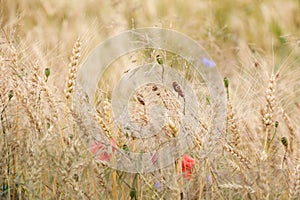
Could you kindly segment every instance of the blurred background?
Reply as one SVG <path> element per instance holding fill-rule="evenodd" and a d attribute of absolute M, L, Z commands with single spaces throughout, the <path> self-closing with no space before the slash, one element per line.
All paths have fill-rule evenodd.
<path fill-rule="evenodd" d="M 99 0 L 74 1 L 46 0 L 1 0 L 1 28 L 13 26 L 15 41 L 26 46 L 43 58 L 44 65 L 59 71 L 66 72 L 66 60 L 76 39 L 80 36 L 84 41 L 86 54 L 100 42 L 111 36 L 132 28 L 153 27 L 169 28 L 184 33 L 199 42 L 208 52 L 223 71 L 224 75 L 228 75 L 235 65 L 238 65 L 239 59 L 247 59 L 249 51 L 261 54 L 279 65 L 299 40 L 300 34 L 300 0 L 235 0 L 191 0 L 187 1 L 179 0 L 153 0 L 149 1 Z M 58 73 L 65 78 L 65 73 Z"/>

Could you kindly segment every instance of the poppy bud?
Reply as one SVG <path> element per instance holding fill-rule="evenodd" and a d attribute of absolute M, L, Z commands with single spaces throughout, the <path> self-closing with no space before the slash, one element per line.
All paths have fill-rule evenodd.
<path fill-rule="evenodd" d="M 50 75 L 50 68 L 45 68 L 45 71 L 44 72 L 47 79 Z"/>
<path fill-rule="evenodd" d="M 275 123 L 275 128 L 278 128 L 279 122 L 277 120 Z"/>
<path fill-rule="evenodd" d="M 229 81 L 227 77 L 225 77 L 224 80 L 224 84 L 227 89 L 229 85 Z"/>
<path fill-rule="evenodd" d="M 131 199 L 136 199 L 136 189 L 134 188 L 132 188 L 130 192 L 130 195 Z"/>
<path fill-rule="evenodd" d="M 282 137 L 281 140 L 282 144 L 287 148 L 288 144 L 288 141 L 286 137 Z"/>
<path fill-rule="evenodd" d="M 14 95 L 13 90 L 10 90 L 8 93 L 9 102 L 13 97 Z"/>
<path fill-rule="evenodd" d="M 163 64 L 163 60 L 161 56 L 159 54 L 158 56 L 157 54 L 156 59 L 158 63 L 158 64 L 162 65 Z"/>

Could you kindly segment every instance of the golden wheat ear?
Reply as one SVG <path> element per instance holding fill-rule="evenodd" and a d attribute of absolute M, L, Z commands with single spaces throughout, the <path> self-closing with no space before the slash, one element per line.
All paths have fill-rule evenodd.
<path fill-rule="evenodd" d="M 76 80 L 79 61 L 81 54 L 81 48 L 82 44 L 79 38 L 77 40 L 74 45 L 72 50 L 72 54 L 70 59 L 68 76 L 67 77 L 65 88 L 65 96 L 67 103 L 68 103 L 72 94 L 74 90 Z"/>
<path fill-rule="evenodd" d="M 271 139 L 271 127 L 273 123 L 274 112 L 275 104 L 275 90 L 276 82 L 275 80 L 276 76 L 272 74 L 269 80 L 269 84 L 266 91 L 266 105 L 262 111 L 262 118 L 263 126 L 265 131 L 264 148 L 264 152 L 267 152 L 267 149 Z"/>
<path fill-rule="evenodd" d="M 292 199 L 298 199 L 300 194 L 300 164 L 298 165 L 293 169 L 293 173 L 291 175 L 289 183 L 289 198 Z"/>
<path fill-rule="evenodd" d="M 74 45 L 72 50 L 72 54 L 70 58 L 69 69 L 69 70 L 65 86 L 65 91 L 64 89 L 65 95 L 65 103 L 63 119 L 62 123 L 60 143 L 63 145 L 64 137 L 64 132 L 66 121 L 67 111 L 70 105 L 71 97 L 74 91 L 76 80 L 79 62 L 79 61 L 81 54 L 81 48 L 82 44 L 79 38 L 77 40 Z"/>
<path fill-rule="evenodd" d="M 240 137 L 236 115 L 234 111 L 232 103 L 230 99 L 229 90 L 229 80 L 226 76 L 224 79 L 224 85 L 226 90 L 227 96 L 227 132 L 231 133 L 230 134 L 230 143 L 234 146 L 238 146 L 238 145 L 240 142 Z"/>

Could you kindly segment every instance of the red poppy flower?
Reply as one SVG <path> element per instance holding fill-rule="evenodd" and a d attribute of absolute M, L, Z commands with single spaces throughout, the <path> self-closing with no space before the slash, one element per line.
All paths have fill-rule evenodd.
<path fill-rule="evenodd" d="M 113 154 L 114 153 L 116 144 L 114 140 L 112 139 L 111 138 L 112 151 L 109 153 L 110 152 L 106 151 L 111 147 L 108 147 L 106 148 L 107 150 L 104 149 L 105 147 L 105 145 L 104 144 L 100 142 L 96 142 L 92 144 L 91 151 L 94 155 L 95 154 L 99 151 L 100 151 L 100 154 L 98 158 L 99 159 L 102 161 L 109 161 Z"/>
<path fill-rule="evenodd" d="M 183 177 L 188 180 L 191 180 L 192 176 L 193 169 L 195 164 L 195 162 L 194 158 L 190 157 L 188 154 L 184 154 L 184 155 L 181 162 L 182 168 Z"/>

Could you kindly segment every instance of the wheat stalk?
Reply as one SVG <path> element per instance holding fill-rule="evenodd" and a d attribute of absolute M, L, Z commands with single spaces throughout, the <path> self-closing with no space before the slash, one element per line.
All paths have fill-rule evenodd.
<path fill-rule="evenodd" d="M 71 98 L 72 93 L 73 94 L 75 87 L 76 80 L 79 61 L 81 53 L 81 42 L 78 38 L 74 45 L 72 50 L 72 54 L 70 59 L 68 76 L 67 77 L 65 88 L 65 101 L 66 99 L 64 110 L 63 121 L 62 125 L 61 134 L 60 144 L 63 145 L 65 124 L 67 112 L 67 107 L 68 109 Z"/>
<path fill-rule="evenodd" d="M 238 145 L 240 141 L 240 136 L 237 123 L 236 117 L 231 103 L 229 99 L 227 105 L 227 112 L 228 112 L 227 116 L 228 124 L 231 135 L 231 144 L 235 146 L 239 146 Z"/>
<path fill-rule="evenodd" d="M 284 120 L 289 131 L 289 142 L 290 152 L 293 153 L 294 151 L 294 141 L 296 137 L 295 129 L 294 129 L 293 125 L 292 125 L 290 120 L 286 112 L 283 109 L 282 114 L 282 116 Z"/>
<path fill-rule="evenodd" d="M 300 165 L 297 165 L 294 169 L 292 174 L 291 177 L 289 184 L 289 198 L 292 199 L 297 199 L 299 197 L 300 193 Z"/>
<path fill-rule="evenodd" d="M 81 54 L 81 48 L 82 44 L 80 40 L 78 38 L 74 45 L 72 50 L 72 54 L 70 59 L 68 76 L 67 77 L 65 88 L 65 92 L 66 104 L 68 104 L 70 100 L 72 94 L 75 88 L 75 86 L 79 61 Z"/>
<path fill-rule="evenodd" d="M 225 151 L 229 152 L 233 156 L 238 159 L 243 166 L 248 169 L 250 169 L 250 160 L 240 152 L 239 151 L 234 149 L 232 146 L 228 145 L 224 145 L 223 147 Z"/>
<path fill-rule="evenodd" d="M 273 123 L 274 108 L 275 100 L 275 87 L 276 83 L 275 81 L 275 77 L 272 73 L 270 80 L 269 78 L 269 84 L 266 93 L 266 99 L 267 103 L 265 107 L 262 111 L 262 119 L 265 131 L 264 150 L 266 152 L 267 152 L 267 148 L 271 138 L 270 131 L 270 127 Z"/>

